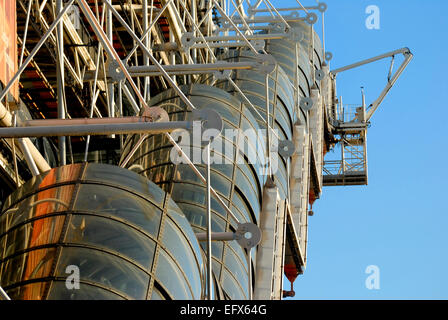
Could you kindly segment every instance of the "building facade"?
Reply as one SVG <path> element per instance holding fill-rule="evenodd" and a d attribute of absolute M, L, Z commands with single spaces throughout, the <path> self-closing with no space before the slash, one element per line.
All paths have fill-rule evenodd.
<path fill-rule="evenodd" d="M 80 0 L 61 1 L 15 0 L 15 11 L 8 7 L 8 19 L 16 22 L 18 28 L 9 28 L 7 34 L 17 39 L 18 63 L 2 79 L 0 135 L 3 139 L 0 157 L 2 174 L 0 226 L 0 284 L 5 298 L 20 299 L 278 299 L 294 296 L 292 282 L 306 269 L 308 226 L 314 201 L 320 198 L 324 185 L 367 184 L 366 134 L 371 116 L 412 57 L 407 48 L 330 71 L 331 52 L 325 51 L 324 24 L 318 29 L 316 22 L 324 16 L 328 6 L 322 3 L 276 10 L 267 2 L 171 0 L 94 1 Z M 336 93 L 336 75 L 342 71 L 403 53 L 404 62 L 392 77 L 380 98 L 367 107 L 364 102 L 349 114 Z M 326 152 L 339 147 L 341 158 L 326 159 Z M 291 282 L 291 289 L 284 289 L 284 277 Z"/>

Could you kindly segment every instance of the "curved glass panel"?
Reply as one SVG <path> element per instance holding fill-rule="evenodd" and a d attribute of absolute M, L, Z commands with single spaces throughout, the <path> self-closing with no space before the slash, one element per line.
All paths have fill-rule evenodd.
<path fill-rule="evenodd" d="M 7 260 L 2 262 L 1 279 L 2 287 L 6 287 L 15 283 L 35 279 L 49 277 L 51 269 L 56 257 L 56 248 L 47 248 L 30 251 L 23 254 L 15 256 Z"/>
<path fill-rule="evenodd" d="M 196 260 L 193 255 L 188 253 L 191 252 L 191 248 L 185 237 L 182 235 L 176 226 L 167 219 L 164 226 L 164 233 L 162 238 L 162 242 L 167 248 L 171 248 L 171 253 L 174 257 L 178 263 L 182 264 L 182 270 L 186 275 L 186 277 L 191 286 L 193 291 L 193 295 L 195 299 L 201 299 L 201 276 L 197 261 Z"/>
<path fill-rule="evenodd" d="M 151 300 L 166 300 L 162 294 L 155 288 L 152 291 Z"/>
<path fill-rule="evenodd" d="M 105 218 L 85 215 L 77 215 L 72 217 L 68 229 L 68 231 L 65 242 L 92 245 L 121 254 L 138 263 L 144 268 L 149 270 L 152 264 L 155 249 L 155 245 L 154 241 L 145 236 L 138 231 L 120 222 Z"/>
<path fill-rule="evenodd" d="M 244 217 L 245 217 L 247 222 L 251 222 L 253 219 L 249 209 L 245 202 L 243 201 L 241 197 L 242 197 L 240 192 L 234 192 L 232 200 L 234 207 L 243 213 Z M 258 215 L 255 217 L 257 221 L 259 217 Z"/>
<path fill-rule="evenodd" d="M 192 294 L 190 290 L 186 284 L 186 280 L 179 269 L 169 256 L 168 256 L 164 250 L 161 250 L 159 254 L 157 269 L 155 275 L 159 282 L 164 285 L 167 289 L 170 295 L 175 299 L 184 300 L 188 299 L 192 299 Z"/>
<path fill-rule="evenodd" d="M 118 257 L 103 252 L 88 248 L 72 247 L 66 247 L 62 249 L 61 257 L 59 261 L 56 273 L 57 276 L 67 277 L 66 268 L 72 265 L 79 267 L 80 279 L 94 282 L 106 287 L 116 290 L 134 299 L 145 299 L 147 290 L 149 285 L 149 275 L 145 273 L 130 263 Z"/>
<path fill-rule="evenodd" d="M 0 285 L 18 298 L 29 299 L 144 299 L 153 296 L 149 290 L 151 272 L 157 271 L 152 261 L 158 261 L 159 268 L 171 270 L 165 280 L 171 278 L 175 269 L 181 276 L 175 284 L 166 284 L 172 296 L 199 299 L 203 291 L 202 274 L 204 267 L 202 251 L 190 224 L 179 207 L 156 185 L 134 172 L 114 166 L 85 164 L 71 169 L 66 167 L 53 169 L 31 182 L 33 186 L 19 202 L 8 201 L 13 205 L 3 211 L 0 218 Z M 63 279 L 70 276 L 69 266 L 79 268 L 80 289 L 75 291 L 66 288 Z M 160 233 L 160 226 L 163 214 L 166 227 Z M 64 184 L 55 186 L 62 172 Z M 156 250 L 156 243 L 163 244 L 166 252 L 160 249 Z M 40 189 L 42 181 L 46 181 L 44 189 Z M 226 225 L 223 219 L 220 223 L 223 229 Z M 165 287 L 165 283 L 161 282 L 159 288 Z M 221 175 L 223 180 L 231 181 Z M 72 179 L 67 178 L 69 172 Z"/>
<path fill-rule="evenodd" d="M 224 268 L 223 269 L 222 276 L 222 280 L 221 281 L 223 289 L 228 296 L 233 300 L 242 300 L 247 299 L 241 288 L 238 283 L 232 275 Z"/>
<path fill-rule="evenodd" d="M 247 270 L 245 270 L 241 263 L 236 257 L 233 251 L 228 248 L 226 248 L 224 256 L 224 261 L 225 265 L 235 277 L 235 278 L 239 280 L 239 283 L 242 287 L 246 295 L 248 294 L 248 275 Z"/>
<path fill-rule="evenodd" d="M 87 167 L 83 179 L 86 180 L 90 180 L 107 182 L 124 187 L 127 189 L 132 190 L 144 195 L 151 194 L 153 202 L 161 206 L 164 199 L 164 192 L 158 188 L 155 188 L 153 184 L 146 179 L 143 178 L 134 174 L 128 170 L 116 170 L 116 167 L 108 165 L 91 163 Z"/>
<path fill-rule="evenodd" d="M 65 219 L 65 216 L 60 215 L 52 217 L 34 220 L 17 228 L 13 229 L 3 236 L 4 240 L 1 255 L 3 260 L 5 259 L 14 253 L 22 250 L 48 244 L 57 243 L 60 238 Z"/>
<path fill-rule="evenodd" d="M 70 166 L 65 166 L 54 169 L 41 174 L 42 175 L 34 176 L 28 181 L 20 188 L 19 188 L 9 196 L 4 205 L 2 211 L 3 211 L 7 208 L 12 204 L 31 193 L 39 189 L 45 188 L 52 185 L 56 182 L 61 183 L 78 180 L 77 179 L 81 176 L 83 164 L 75 164 Z"/>
<path fill-rule="evenodd" d="M 190 222 L 193 225 L 205 228 L 206 224 L 205 213 L 205 207 L 202 207 L 195 204 L 186 203 L 178 202 L 179 207 L 181 208 L 184 213 L 186 217 Z M 211 225 L 213 232 L 224 232 L 226 229 L 226 222 L 220 216 L 216 215 L 212 215 Z"/>
<path fill-rule="evenodd" d="M 196 241 L 196 237 L 194 232 L 190 224 L 181 210 L 174 202 L 171 198 L 168 202 L 167 210 L 171 219 L 179 226 L 188 239 L 193 249 L 196 258 L 199 265 L 199 270 L 203 270 L 205 266 L 204 267 L 204 262 L 202 258 L 200 246 L 198 241 Z"/>
<path fill-rule="evenodd" d="M 74 210 L 82 210 L 95 212 L 120 218 L 135 226 L 143 229 L 150 234 L 154 235 L 158 231 L 161 215 L 161 210 L 147 201 L 138 196 L 119 189 L 107 186 L 99 186 L 95 184 L 81 184 L 76 202 L 75 201 Z"/>
<path fill-rule="evenodd" d="M 47 287 L 50 283 L 48 282 L 37 282 L 23 285 L 6 291 L 9 297 L 13 300 L 40 300 L 44 298 L 45 291 Z"/>
<path fill-rule="evenodd" d="M 82 282 L 80 284 L 80 289 L 67 289 L 65 281 L 53 281 L 51 289 L 49 295 L 47 299 L 50 300 L 124 300 L 124 298 L 119 295 L 112 292 L 108 290 L 95 286 Z"/>
<path fill-rule="evenodd" d="M 66 185 L 47 189 L 34 194 L 29 197 L 24 199 L 7 210 L 0 216 L 0 235 L 2 234 L 11 228 L 27 220 L 38 217 L 47 215 L 56 212 L 63 212 L 69 210 L 70 201 L 72 199 L 75 186 L 73 185 Z"/>

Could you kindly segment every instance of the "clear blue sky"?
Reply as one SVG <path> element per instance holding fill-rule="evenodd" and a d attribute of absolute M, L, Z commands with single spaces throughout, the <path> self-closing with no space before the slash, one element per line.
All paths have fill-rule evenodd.
<path fill-rule="evenodd" d="M 296 299 L 448 299 L 447 253 L 448 197 L 446 190 L 448 181 L 447 150 L 448 87 L 447 72 L 448 1 L 386 0 L 327 0 L 328 9 L 325 15 L 326 31 L 326 49 L 334 54 L 331 69 L 402 47 L 409 47 L 414 55 L 413 60 L 374 116 L 368 134 L 369 185 L 354 187 L 325 187 L 320 199 L 314 205 L 314 216 L 309 219 L 308 269 L 295 282 Z M 376 97 L 385 84 L 390 59 L 338 75 L 338 94 L 343 96 L 344 103 L 360 103 L 360 85 L 365 87 L 368 104 Z M 380 269 L 380 290 L 368 290 L 365 285 L 367 265 L 377 265 Z M 368 30 L 365 26 L 367 5 L 377 5 L 380 10 L 380 30 Z M 296 1 L 275 1 L 276 6 L 292 6 Z M 311 4 L 315 1 L 303 1 L 303 4 Z"/>

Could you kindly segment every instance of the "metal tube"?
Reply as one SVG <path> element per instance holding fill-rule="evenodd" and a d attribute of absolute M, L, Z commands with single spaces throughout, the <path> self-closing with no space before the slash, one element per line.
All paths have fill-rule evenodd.
<path fill-rule="evenodd" d="M 267 40 L 282 39 L 288 37 L 287 33 L 271 33 L 269 34 L 259 34 L 247 35 L 244 37 L 248 40 Z M 197 42 L 206 40 L 207 41 L 219 41 L 240 40 L 240 41 L 244 40 L 244 38 L 240 36 L 236 35 L 231 35 L 227 36 L 213 36 L 203 37 L 205 38 L 203 39 L 199 37 L 194 37 L 192 40 Z"/>
<path fill-rule="evenodd" d="M 173 121 L 171 122 L 151 122 L 129 123 L 92 124 L 76 125 L 61 125 L 47 126 L 25 127 L 16 127 L 0 128 L 0 137 L 5 138 L 37 137 L 50 136 L 61 136 L 65 135 L 70 136 L 97 135 L 108 135 L 116 133 L 125 134 L 148 133 L 163 133 L 172 131 L 176 129 L 190 129 L 193 127 L 193 123 L 189 121 Z"/>
<path fill-rule="evenodd" d="M 383 90 L 380 95 L 371 105 L 366 117 L 366 121 L 369 121 L 372 116 L 393 86 L 407 66 L 411 61 L 413 57 L 414 56 L 410 53 L 409 52 L 406 56 L 405 60 L 392 77 L 389 81 L 386 86 Z"/>
<path fill-rule="evenodd" d="M 206 179 L 204 177 L 185 153 L 182 149 L 176 142 L 173 138 L 169 133 L 166 133 L 166 136 L 176 149 L 187 162 L 187 163 L 194 172 L 201 180 L 204 183 L 206 183 Z M 214 189 L 215 188 L 211 188 L 211 192 L 220 204 L 231 217 L 232 218 L 238 223 L 240 222 L 233 212 L 230 209 L 225 203 L 219 195 Z"/>
<path fill-rule="evenodd" d="M 258 51 L 254 48 L 250 42 L 245 36 L 239 29 L 234 22 L 224 11 L 216 0 L 213 0 L 214 4 L 215 2 L 215 7 L 217 8 L 221 15 L 225 17 L 228 22 L 232 25 L 237 33 L 243 38 L 250 49 L 257 55 L 259 55 Z"/>
<path fill-rule="evenodd" d="M 11 139 L 12 151 L 13 162 L 15 177 L 17 186 L 20 186 L 20 182 L 19 177 L 17 163 L 17 159 L 15 145 L 15 139 Z M 12 124 L 13 127 L 16 127 L 17 122 L 16 113 L 13 113 L 13 117 Z"/>
<path fill-rule="evenodd" d="M 248 296 L 248 300 L 253 300 L 252 280 L 252 263 L 251 254 L 252 248 L 249 248 L 248 251 L 247 259 L 248 259 Z"/>
<path fill-rule="evenodd" d="M 236 236 L 234 232 L 211 232 L 211 241 L 231 241 L 236 239 Z M 197 233 L 195 234 L 199 242 L 200 241 L 206 241 L 207 239 L 207 233 Z"/>
<path fill-rule="evenodd" d="M 29 20 L 31 11 L 32 0 L 29 0 L 27 11 L 27 15 L 26 19 L 25 26 L 24 34 L 22 42 L 22 48 L 20 56 L 19 65 L 20 66 L 21 66 L 23 62 L 24 52 L 26 48 L 25 46 L 26 42 L 29 24 Z"/>
<path fill-rule="evenodd" d="M 63 30 L 64 24 L 62 19 L 56 28 L 57 59 L 56 63 L 57 75 L 57 113 L 59 119 L 65 119 L 65 108 L 64 89 L 65 85 L 64 64 L 64 45 Z M 59 162 L 60 166 L 66 165 L 66 139 L 63 135 L 58 138 L 59 158 Z M 62 11 L 63 4 L 62 0 L 56 0 L 56 13 L 58 14 Z"/>
<path fill-rule="evenodd" d="M 266 132 L 267 135 L 266 144 L 267 142 L 266 149 L 268 161 L 268 171 L 269 177 L 272 177 L 272 165 L 271 161 L 270 144 L 271 143 L 270 136 L 270 100 L 269 89 L 270 91 L 269 84 L 269 75 L 267 72 L 265 79 L 265 90 L 266 97 L 265 95 L 266 101 L 266 127 L 267 131 Z"/>
<path fill-rule="evenodd" d="M 138 141 L 133 146 L 131 150 L 123 161 L 123 162 L 118 165 L 123 168 L 124 168 L 135 153 L 141 145 L 143 142 L 148 136 L 148 134 L 143 134 L 145 135 L 141 135 Z"/>
<path fill-rule="evenodd" d="M 267 3 L 269 7 L 267 8 L 271 7 L 282 21 L 289 30 L 290 26 L 278 11 L 271 3 L 269 0 L 264 0 L 265 2 L 266 3 Z"/>
<path fill-rule="evenodd" d="M 211 296 L 212 284 L 212 270 L 211 237 L 211 200 L 210 191 L 211 187 L 210 166 L 210 143 L 205 147 L 206 155 L 206 218 L 207 248 L 206 253 L 207 251 L 207 296 L 208 300 L 211 300 L 212 294 Z"/>
<path fill-rule="evenodd" d="M 106 2 L 109 6 L 109 8 L 105 8 L 106 12 L 106 35 L 110 45 L 113 47 L 113 23 L 112 19 L 111 0 L 106 0 Z M 115 117 L 115 110 L 114 103 L 115 105 L 114 92 L 114 86 L 113 82 L 108 82 L 107 88 L 108 92 L 108 116 L 111 117 Z M 109 56 L 109 60 L 112 60 L 113 56 Z"/>
<path fill-rule="evenodd" d="M 263 17 L 259 16 L 261 17 L 256 17 L 252 19 L 245 19 L 246 23 L 250 24 L 257 23 L 276 23 L 274 22 L 280 23 L 284 23 L 284 21 L 289 22 L 298 22 L 303 21 L 307 18 L 302 17 L 292 18 L 288 17 L 284 17 L 283 20 L 279 18 L 270 17 L 266 16 Z M 243 23 L 242 19 L 238 18 L 234 18 L 231 24 L 241 24 Z M 227 20 L 223 18 L 218 18 L 221 23 Z"/>
<path fill-rule="evenodd" d="M 118 105 L 119 117 L 123 117 L 123 104 L 122 89 L 123 83 L 120 81 L 118 84 L 118 89 L 117 87 L 118 93 Z M 120 150 L 122 150 L 123 146 L 123 135 L 120 135 L 119 140 L 120 138 Z"/>
<path fill-rule="evenodd" d="M 361 66 L 367 64 L 398 54 L 410 54 L 410 50 L 407 47 L 389 52 L 375 57 L 367 59 L 348 65 L 344 67 L 338 68 L 331 71 L 329 72 L 335 75 L 341 72 Z"/>
<path fill-rule="evenodd" d="M 247 42 L 243 41 L 240 41 L 236 42 L 230 42 L 208 43 L 200 43 L 192 44 L 189 49 L 199 49 L 212 48 L 233 47 L 246 47 L 248 46 Z M 179 50 L 179 47 L 177 43 L 169 42 L 167 43 L 159 44 L 154 46 L 153 51 L 164 51 Z"/>
<path fill-rule="evenodd" d="M 173 0 L 169 0 L 163 7 L 159 12 L 158 14 L 151 23 L 150 25 L 145 31 L 141 39 L 142 40 L 146 37 L 149 32 L 153 27 L 165 10 L 171 2 Z M 138 47 L 139 46 L 134 46 L 132 50 L 131 50 L 123 61 L 125 64 L 133 54 Z"/>
<path fill-rule="evenodd" d="M 256 67 L 257 63 L 245 62 L 215 62 L 217 63 L 194 64 L 186 64 L 170 65 L 164 66 L 165 71 L 169 74 L 179 72 L 188 72 L 205 71 L 228 70 L 232 70 L 251 69 Z M 128 72 L 133 76 L 143 76 L 147 74 L 160 74 L 159 70 L 156 66 L 152 65 L 146 65 L 144 66 L 136 66 L 128 67 Z"/>
<path fill-rule="evenodd" d="M 143 106 L 147 106 L 145 101 L 138 88 L 127 71 L 117 52 L 115 50 L 109 41 L 101 26 L 98 23 L 98 22 L 89 6 L 85 0 L 78 0 L 79 7 L 82 11 L 92 27 L 92 28 L 96 35 L 102 43 L 104 48 L 111 59 L 113 58 L 125 75 L 127 80 L 128 80 Z M 112 10 L 114 13 L 114 10 L 108 2 L 105 2 Z"/>
<path fill-rule="evenodd" d="M 150 122 L 147 117 L 137 116 L 129 116 L 131 117 L 101 118 L 83 118 L 61 119 L 44 119 L 32 120 L 24 121 L 22 127 L 52 126 L 80 125 L 106 124 L 114 124 L 135 123 Z"/>
<path fill-rule="evenodd" d="M 120 22 L 125 28 L 131 36 L 138 44 L 141 48 L 148 56 L 153 64 L 156 65 L 166 80 L 179 95 L 186 105 L 191 109 L 196 109 L 189 99 L 185 95 L 180 89 L 170 76 L 165 72 L 163 67 L 153 56 L 140 40 L 129 26 L 118 13 L 110 4 L 109 6 L 113 13 Z M 133 82 L 131 77 L 122 63 L 118 55 L 114 50 L 116 56 L 117 62 L 120 66 L 120 67 L 126 75 L 126 77 L 133 87 L 140 100 L 144 106 L 147 106 L 143 98 Z M 102 29 L 97 32 L 102 33 Z M 81 1 L 85 3 L 85 0 L 78 0 Z"/>
<path fill-rule="evenodd" d="M 193 75 L 206 74 L 210 74 L 214 72 L 214 70 L 207 70 L 195 71 L 191 70 L 189 71 L 178 71 L 166 72 L 170 75 Z M 154 72 L 150 72 L 134 73 L 130 75 L 133 77 L 154 76 L 160 76 L 162 75 L 160 71 L 155 71 Z"/>
<path fill-rule="evenodd" d="M 234 0 L 231 0 L 232 3 L 235 7 L 235 11 L 233 12 L 237 11 L 239 15 L 242 20 L 243 24 L 246 28 L 248 28 L 250 34 L 253 34 L 253 30 L 251 30 L 249 26 L 246 22 L 245 18 L 246 14 L 245 15 L 244 9 L 242 6 L 242 1 L 238 1 L 238 5 L 236 5 Z"/>
<path fill-rule="evenodd" d="M 277 11 L 298 11 L 306 9 L 311 10 L 316 10 L 320 7 L 316 6 L 309 6 L 307 7 L 298 7 L 280 8 L 276 8 Z M 251 9 L 251 12 L 254 13 L 265 13 L 269 12 L 269 9 Z"/>
<path fill-rule="evenodd" d="M 36 164 L 40 172 L 44 172 L 51 169 L 46 160 L 42 156 L 41 154 L 32 143 L 28 138 L 23 139 L 24 144 L 26 145 L 29 151 L 31 156 Z M 8 111 L 2 103 L 0 103 L 0 125 L 8 127 L 12 125 L 13 122 L 11 113 Z M 32 51 L 37 52 L 37 49 Z M 27 63 L 25 61 L 25 66 Z"/>
<path fill-rule="evenodd" d="M 40 174 L 40 173 L 35 163 L 27 146 L 25 143 L 23 138 L 19 138 L 18 140 L 18 144 L 21 150 L 25 157 L 25 159 L 31 172 L 33 176 L 36 176 Z"/>
<path fill-rule="evenodd" d="M 135 113 L 138 114 L 140 111 L 140 109 L 138 105 L 132 95 L 130 91 L 125 83 L 123 83 L 122 88 L 123 91 L 125 95 L 129 101 Z"/>
<path fill-rule="evenodd" d="M 0 300 L 11 300 L 11 299 L 3 289 L 0 285 Z"/>
<path fill-rule="evenodd" d="M 191 17 L 191 23 L 195 26 L 197 27 L 197 10 L 196 5 L 197 5 L 196 1 L 191 1 L 191 12 L 192 10 L 191 16 L 189 13 L 189 17 Z M 197 60 L 197 50 L 192 50 L 191 55 L 193 62 L 195 63 L 199 62 Z M 185 7 L 182 1 L 182 6 L 183 6 L 185 11 L 188 12 Z M 196 32 L 193 28 L 193 32 L 194 36 L 196 36 Z"/>
<path fill-rule="evenodd" d="M 148 0 L 142 0 L 143 5 L 142 20 L 142 26 L 143 30 L 147 30 L 148 28 L 148 11 L 149 13 L 148 6 Z M 143 89 L 145 101 L 147 99 L 149 91 L 149 77 L 145 77 L 143 83 L 144 88 Z M 142 41 L 144 45 L 148 48 L 150 47 L 149 44 L 149 40 L 147 35 L 145 35 Z M 145 65 L 149 65 L 149 58 L 145 52 L 143 55 L 143 64 Z"/>
<path fill-rule="evenodd" d="M 248 28 L 244 27 L 246 26 L 241 26 L 239 29 L 242 31 L 246 31 L 253 30 L 251 31 L 260 30 L 278 30 L 273 27 L 268 25 L 258 25 L 260 26 L 255 26 Z M 225 26 L 218 28 L 213 32 L 220 34 L 227 31 L 231 31 L 234 29 L 231 27 L 223 27 Z"/>

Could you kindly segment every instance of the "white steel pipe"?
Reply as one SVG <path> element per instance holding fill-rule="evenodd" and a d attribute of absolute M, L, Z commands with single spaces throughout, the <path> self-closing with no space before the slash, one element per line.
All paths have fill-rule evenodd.
<path fill-rule="evenodd" d="M 170 132 L 176 129 L 191 129 L 193 126 L 193 122 L 189 121 L 174 121 L 172 122 L 154 122 L 122 123 L 118 123 L 71 125 L 72 124 L 62 125 L 36 126 L 28 127 L 16 127 L 0 128 L 0 137 L 5 138 L 37 137 L 50 136 L 61 136 L 65 135 L 70 136 L 99 135 L 124 134 L 151 133 L 153 134 L 160 133 Z"/>
<path fill-rule="evenodd" d="M 24 138 L 19 138 L 17 142 L 25 157 L 25 159 L 30 170 L 33 176 L 36 176 L 40 174 L 40 173 L 35 163 L 27 145 L 26 144 L 24 140 Z"/>

